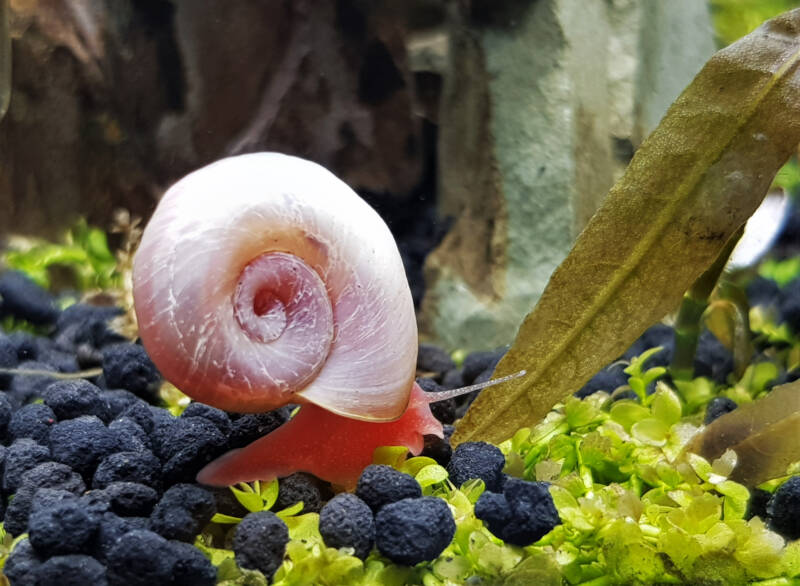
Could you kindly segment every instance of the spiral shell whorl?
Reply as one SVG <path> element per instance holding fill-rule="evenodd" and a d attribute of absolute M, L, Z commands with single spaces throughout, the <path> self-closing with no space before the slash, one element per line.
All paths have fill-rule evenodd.
<path fill-rule="evenodd" d="M 134 265 L 134 296 L 142 341 L 165 377 L 195 399 L 233 411 L 263 411 L 291 402 L 310 401 L 336 413 L 367 420 L 396 419 L 406 406 L 414 374 L 417 340 L 413 305 L 399 254 L 389 230 L 375 212 L 341 181 L 317 164 L 270 152 L 227 158 L 186 176 L 166 193 L 146 229 Z"/>

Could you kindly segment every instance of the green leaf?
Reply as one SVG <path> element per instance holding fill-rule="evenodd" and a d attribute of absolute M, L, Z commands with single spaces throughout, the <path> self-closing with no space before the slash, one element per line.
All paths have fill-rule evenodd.
<path fill-rule="evenodd" d="M 659 419 L 653 418 L 646 418 L 634 424 L 631 428 L 631 434 L 637 439 L 647 444 L 658 446 L 665 445 L 669 431 L 669 426 Z"/>
<path fill-rule="evenodd" d="M 260 497 L 262 501 L 261 510 L 270 510 L 278 498 L 279 488 L 279 483 L 278 479 L 274 479 L 265 485 L 260 487 Z"/>
<path fill-rule="evenodd" d="M 613 420 L 622 425 L 628 432 L 635 423 L 650 416 L 651 411 L 648 409 L 631 400 L 623 400 L 615 402 L 610 411 L 610 415 Z"/>
<path fill-rule="evenodd" d="M 412 476 L 416 476 L 419 471 L 428 466 L 437 464 L 436 460 L 432 458 L 424 456 L 411 457 L 403 463 L 400 469 L 403 472 Z"/>
<path fill-rule="evenodd" d="M 223 524 L 238 524 L 242 519 L 238 517 L 231 516 L 219 513 L 217 513 L 211 518 L 211 522 Z"/>
<path fill-rule="evenodd" d="M 724 516 L 725 520 L 740 519 L 744 518 L 750 496 L 748 489 L 742 485 L 730 480 L 726 480 L 715 485 L 717 491 L 725 495 L 723 507 Z"/>
<path fill-rule="evenodd" d="M 260 495 L 253 492 L 249 492 L 235 488 L 232 485 L 230 488 L 238 502 L 250 512 L 257 512 L 263 510 L 263 501 Z"/>
<path fill-rule="evenodd" d="M 781 288 L 797 277 L 800 273 L 800 257 L 795 256 L 784 260 L 768 259 L 761 263 L 758 270 L 759 275 L 776 281 Z"/>
<path fill-rule="evenodd" d="M 408 449 L 404 446 L 382 446 L 374 449 L 372 463 L 377 465 L 379 464 L 388 465 L 400 470 L 401 470 L 408 454 Z"/>
<path fill-rule="evenodd" d="M 654 417 L 669 427 L 680 420 L 682 412 L 682 408 L 680 400 L 676 394 L 665 385 L 660 385 L 657 389 L 651 403 L 651 408 Z"/>
<path fill-rule="evenodd" d="M 471 479 L 462 484 L 460 488 L 461 491 L 472 504 L 476 503 L 481 494 L 485 491 L 485 482 L 479 478 Z"/>
<path fill-rule="evenodd" d="M 525 318 L 515 341 L 494 372 L 499 377 L 525 369 L 528 375 L 482 391 L 455 430 L 453 445 L 472 440 L 503 441 L 519 429 L 541 420 L 554 405 L 575 391 L 604 365 L 620 355 L 648 326 L 679 305 L 684 293 L 717 257 L 730 237 L 758 207 L 774 176 L 800 140 L 800 99 L 798 65 L 800 61 L 800 9 L 772 20 L 747 37 L 716 54 L 670 108 L 660 124 L 639 149 L 625 173 L 578 238 L 570 254 L 553 274 L 535 309 Z"/>
<path fill-rule="evenodd" d="M 645 363 L 649 360 L 650 357 L 663 351 L 663 347 L 658 346 L 649 349 L 632 359 L 630 364 L 624 369 L 625 373 L 631 376 L 640 376 L 643 372 Z"/>
<path fill-rule="evenodd" d="M 417 481 L 423 488 L 443 481 L 447 479 L 449 475 L 446 469 L 437 464 L 433 464 L 424 467 L 417 473 L 415 477 Z"/>
<path fill-rule="evenodd" d="M 304 505 L 303 501 L 298 501 L 298 502 L 277 512 L 276 515 L 284 520 L 287 518 L 295 515 L 303 510 Z"/>

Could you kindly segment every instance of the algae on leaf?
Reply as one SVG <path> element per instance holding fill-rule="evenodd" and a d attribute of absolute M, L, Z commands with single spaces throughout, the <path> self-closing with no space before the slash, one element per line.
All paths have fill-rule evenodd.
<path fill-rule="evenodd" d="M 800 140 L 800 8 L 770 21 L 743 39 L 716 53 L 666 113 L 661 123 L 639 149 L 623 177 L 615 185 L 552 277 L 537 306 L 523 321 L 514 344 L 495 370 L 498 376 L 526 369 L 527 376 L 485 391 L 476 399 L 453 435 L 454 445 L 469 440 L 501 441 L 544 417 L 554 404 L 570 395 L 603 366 L 621 354 L 647 327 L 678 306 L 685 291 L 716 258 L 729 239 L 759 205 L 774 176 Z"/>

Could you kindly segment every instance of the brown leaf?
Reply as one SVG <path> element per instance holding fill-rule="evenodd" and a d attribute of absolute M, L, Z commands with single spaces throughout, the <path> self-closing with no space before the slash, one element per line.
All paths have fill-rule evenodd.
<path fill-rule="evenodd" d="M 683 293 L 715 259 L 729 238 L 757 208 L 777 171 L 800 141 L 800 10 L 791 11 L 769 22 L 740 41 L 717 53 L 670 108 L 659 126 L 642 145 L 626 171 L 577 240 L 569 255 L 555 272 L 535 309 L 525 318 L 513 346 L 495 370 L 498 376 L 526 369 L 528 376 L 484 391 L 473 404 L 453 435 L 454 444 L 471 440 L 503 441 L 521 427 L 533 425 L 602 367 L 623 352 L 649 326 L 680 304 Z"/>
<path fill-rule="evenodd" d="M 764 397 L 752 403 L 745 404 L 713 421 L 687 445 L 686 449 L 702 456 L 710 461 L 720 456 L 728 449 L 733 449 L 737 454 L 737 464 L 730 478 L 749 486 L 754 486 L 766 480 L 784 475 L 788 465 L 800 459 L 800 381 L 795 381 L 775 388 Z"/>

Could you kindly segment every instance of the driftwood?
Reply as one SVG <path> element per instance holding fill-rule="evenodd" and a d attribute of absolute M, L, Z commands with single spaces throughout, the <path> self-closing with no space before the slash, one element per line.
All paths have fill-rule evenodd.
<path fill-rule="evenodd" d="M 414 80 L 408 69 L 405 46 L 406 20 L 398 11 L 403 3 L 346 1 L 264 1 L 186 0 L 139 2 L 131 0 L 10 0 L 13 78 L 10 108 L 0 127 L 0 232 L 50 233 L 80 214 L 105 227 L 114 209 L 121 206 L 146 217 L 164 188 L 187 171 L 224 156 L 269 148 L 300 155 L 325 164 L 354 187 L 391 196 L 407 195 L 422 179 L 424 152 L 420 122 L 412 103 Z"/>

